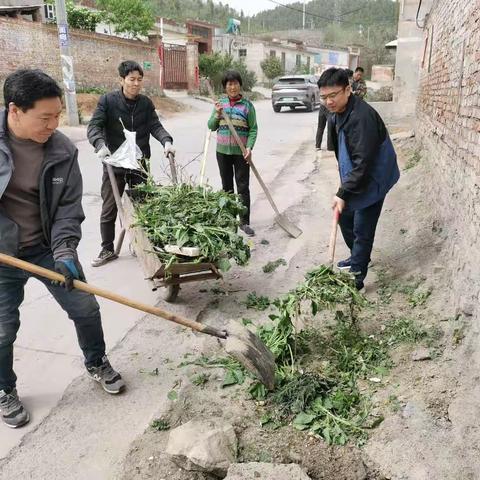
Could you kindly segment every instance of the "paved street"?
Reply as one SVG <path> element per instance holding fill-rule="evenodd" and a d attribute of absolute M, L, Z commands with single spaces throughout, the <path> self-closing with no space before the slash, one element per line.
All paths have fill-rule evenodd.
<path fill-rule="evenodd" d="M 55 406 L 70 383 L 84 372 L 82 361 L 73 326 L 40 283 L 33 280 L 27 285 L 25 300 L 21 310 L 22 324 L 16 344 L 15 367 L 19 379 L 18 390 L 26 406 L 32 414 L 32 421 L 28 426 L 16 431 L 0 427 L 0 458 L 5 457 L 14 445 L 19 445 L 24 435 L 36 428 Z M 100 247 L 98 223 L 101 200 L 99 195 L 101 175 L 101 167 L 86 139 L 86 127 L 62 129 L 77 144 L 84 181 L 84 207 L 87 218 L 83 227 L 83 239 L 80 245 L 79 252 L 89 282 L 94 284 L 151 304 L 158 302 L 158 294 L 151 291 L 135 259 L 129 255 L 126 243 L 120 260 L 99 269 L 90 268 L 90 260 L 98 254 Z M 318 112 L 308 113 L 298 111 L 275 114 L 272 110 L 269 100 L 256 102 L 259 125 L 259 137 L 254 153 L 254 159 L 267 184 L 272 183 L 287 162 L 295 162 L 295 153 L 302 143 L 310 141 L 313 146 L 316 122 Z M 186 165 L 184 174 L 198 178 L 201 153 L 203 146 L 207 120 L 212 106 L 205 102 L 185 97 L 179 99 L 190 105 L 190 110 L 164 120 L 164 124 L 174 137 L 178 163 Z M 105 334 L 109 350 L 121 342 L 143 314 L 100 299 L 102 310 Z M 206 172 L 206 176 L 216 189 L 220 186 L 214 152 L 216 139 L 212 136 Z M 152 139 L 153 155 L 153 172 L 157 178 L 165 178 L 163 171 L 167 166 L 159 143 Z M 253 224 L 260 219 L 269 219 L 271 213 L 264 201 L 262 212 L 255 209 L 255 201 L 261 194 L 258 184 L 252 178 Z M 294 202 L 294 195 L 288 195 L 288 189 L 282 188 L 283 198 L 276 198 L 282 209 Z"/>

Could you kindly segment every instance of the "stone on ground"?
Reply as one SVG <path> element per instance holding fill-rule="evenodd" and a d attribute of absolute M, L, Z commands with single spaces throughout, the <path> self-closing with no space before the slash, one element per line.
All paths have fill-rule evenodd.
<path fill-rule="evenodd" d="M 211 419 L 209 420 L 192 420 L 176 428 L 170 432 L 166 453 L 170 455 L 175 463 L 185 470 L 207 472 L 224 478 L 230 465 L 236 461 L 237 447 L 237 438 L 233 426 L 220 419 Z"/>
<path fill-rule="evenodd" d="M 228 470 L 227 476 L 224 480 L 311 480 L 310 478 L 298 464 L 276 464 L 251 462 L 253 463 L 232 464 Z"/>

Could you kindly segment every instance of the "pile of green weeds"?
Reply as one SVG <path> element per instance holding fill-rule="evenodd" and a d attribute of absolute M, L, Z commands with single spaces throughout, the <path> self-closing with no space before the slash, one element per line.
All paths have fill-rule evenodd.
<path fill-rule="evenodd" d="M 156 253 L 166 265 L 166 271 L 175 262 L 189 260 L 178 255 L 164 251 L 165 245 L 175 245 L 179 247 L 198 247 L 201 253 L 199 257 L 195 258 L 196 262 L 207 261 L 216 263 L 221 270 L 226 271 L 231 267 L 231 258 L 239 265 L 245 265 L 250 257 L 250 249 L 242 236 L 237 233 L 239 224 L 238 217 L 244 212 L 245 208 L 236 195 L 203 187 L 184 184 L 169 186 L 159 186 L 151 180 L 135 189 L 135 225 L 142 228 L 150 241 L 156 248 Z"/>

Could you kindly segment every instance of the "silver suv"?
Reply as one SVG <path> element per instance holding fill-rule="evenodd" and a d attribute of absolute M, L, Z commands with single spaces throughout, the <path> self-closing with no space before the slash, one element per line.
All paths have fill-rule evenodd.
<path fill-rule="evenodd" d="M 318 79 L 312 75 L 291 75 L 280 77 L 273 87 L 272 92 L 272 107 L 275 112 L 280 112 L 282 107 L 289 107 L 292 111 L 297 107 L 306 107 L 307 111 L 311 111 L 320 103 L 319 90 L 317 83 Z"/>

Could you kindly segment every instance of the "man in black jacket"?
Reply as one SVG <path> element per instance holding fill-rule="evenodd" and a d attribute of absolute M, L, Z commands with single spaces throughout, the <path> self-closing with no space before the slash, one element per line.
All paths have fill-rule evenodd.
<path fill-rule="evenodd" d="M 29 421 L 29 415 L 17 395 L 15 374 L 13 368 L 13 347 L 20 324 L 19 307 L 23 301 L 25 284 L 31 276 L 41 281 L 74 323 L 79 343 L 85 358 L 85 365 L 90 376 L 101 384 L 105 391 L 112 394 L 120 393 L 125 386 L 121 377 L 111 366 L 106 356 L 99 306 L 94 296 L 73 288 L 73 279 L 86 281 L 76 251 L 81 235 L 81 224 L 84 219 L 82 204 L 82 179 L 77 158 L 78 151 L 68 138 L 56 130 L 62 109 L 61 90 L 54 80 L 39 70 L 19 70 L 7 77 L 4 86 L 5 109 L 0 110 L 0 252 L 13 256 L 64 275 L 65 281 L 63 285 L 54 284 L 43 278 L 15 268 L 0 264 L 0 404 L 1 418 L 6 425 L 12 428 L 20 427 Z"/>
<path fill-rule="evenodd" d="M 351 252 L 351 257 L 338 263 L 340 269 L 349 269 L 355 276 L 357 289 L 362 289 L 368 269 L 377 224 L 386 194 L 398 180 L 400 175 L 394 150 L 384 123 L 376 111 L 359 97 L 352 94 L 347 73 L 343 69 L 331 68 L 323 73 L 319 80 L 320 97 L 331 113 L 329 131 L 339 165 L 339 169 L 341 185 L 333 199 L 333 210 L 340 215 L 339 222 L 344 239 Z"/>
<path fill-rule="evenodd" d="M 122 88 L 101 97 L 87 129 L 88 140 L 95 148 L 98 158 L 102 161 L 116 151 L 125 140 L 123 128 L 136 132 L 136 142 L 143 155 L 142 165 L 145 171 L 149 170 L 148 164 L 151 154 L 149 140 L 151 135 L 159 141 L 164 147 L 165 156 L 176 153 L 172 146 L 173 140 L 169 133 L 165 130 L 160 122 L 153 103 L 147 96 L 140 94 L 143 78 L 143 71 L 139 64 L 133 61 L 123 61 L 118 68 Z M 104 164 L 101 192 L 103 202 L 102 207 L 100 226 L 102 241 L 100 255 L 92 262 L 92 266 L 98 267 L 118 257 L 114 252 L 115 224 L 117 213 L 117 208 L 106 166 Z M 143 171 L 114 168 L 115 177 L 121 196 L 127 183 L 131 188 L 145 181 L 146 175 Z"/>

